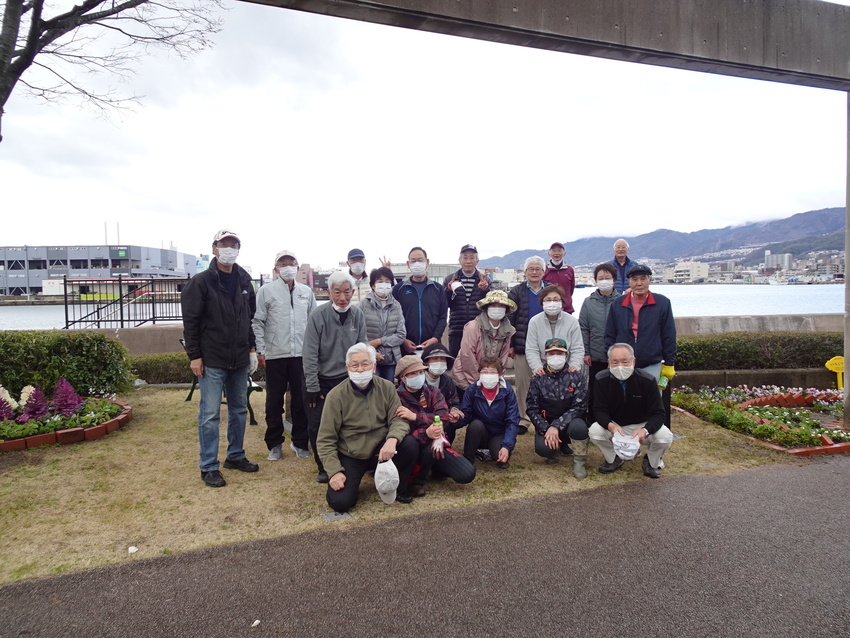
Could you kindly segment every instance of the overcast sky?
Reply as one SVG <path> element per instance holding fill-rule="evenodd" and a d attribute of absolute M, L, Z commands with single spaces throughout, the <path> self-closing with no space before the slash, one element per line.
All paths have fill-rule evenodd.
<path fill-rule="evenodd" d="M 304 263 L 331 268 L 354 246 L 366 251 L 368 268 L 377 266 L 381 254 L 403 262 L 410 247 L 422 244 L 434 262 L 454 262 L 463 243 L 476 243 L 482 258 L 592 236 L 632 236 L 663 227 L 684 232 L 784 217 L 809 210 L 845 205 L 847 95 L 839 92 L 659 68 L 417 32 L 232 1 L 215 48 L 188 60 L 148 57 L 131 84 L 144 98 L 142 105 L 109 121 L 75 104 L 47 106 L 18 94 L 7 104 L 0 150 L 3 245 L 103 244 L 106 222 L 109 242 L 128 244 L 175 247 L 190 254 L 206 253 L 216 230 L 225 226 L 238 232 L 244 243 L 239 263 L 270 273 L 274 253 L 287 247 Z"/>

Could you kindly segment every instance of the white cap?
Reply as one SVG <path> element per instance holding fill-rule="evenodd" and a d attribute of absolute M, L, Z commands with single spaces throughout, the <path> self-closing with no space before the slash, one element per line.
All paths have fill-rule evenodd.
<path fill-rule="evenodd" d="M 225 229 L 221 229 L 223 230 L 218 231 L 214 237 L 213 244 L 215 244 L 220 240 L 226 237 L 234 237 L 237 241 L 241 243 L 241 241 L 236 233 L 232 231 Z"/>
<path fill-rule="evenodd" d="M 297 257 L 294 254 L 294 253 L 286 249 L 284 249 L 277 253 L 275 257 L 275 264 L 283 257 L 291 257 L 298 263 Z"/>
<path fill-rule="evenodd" d="M 384 503 L 390 504 L 396 501 L 396 494 L 399 483 L 399 475 L 396 467 L 392 460 L 378 463 L 375 471 L 374 478 L 376 489 Z"/>
<path fill-rule="evenodd" d="M 637 437 L 624 436 L 616 432 L 612 438 L 613 445 L 615 453 L 623 460 L 630 460 L 634 459 L 640 448 L 640 443 Z"/>

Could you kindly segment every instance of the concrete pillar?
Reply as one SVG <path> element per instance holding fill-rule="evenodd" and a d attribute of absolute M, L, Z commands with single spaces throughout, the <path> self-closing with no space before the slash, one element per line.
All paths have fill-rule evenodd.
<path fill-rule="evenodd" d="M 847 147 L 845 217 L 846 222 L 845 226 L 845 304 L 844 327 L 844 353 L 845 365 L 850 359 L 850 278 L 847 267 L 847 260 L 850 255 L 850 92 L 847 92 L 847 118 L 846 139 Z M 850 413 L 847 409 L 848 387 L 847 378 L 845 372 L 844 383 L 845 410 L 844 415 L 844 429 L 850 429 Z"/>

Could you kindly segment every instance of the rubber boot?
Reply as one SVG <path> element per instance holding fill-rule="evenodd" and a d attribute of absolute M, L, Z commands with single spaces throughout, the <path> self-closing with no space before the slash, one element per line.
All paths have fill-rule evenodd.
<path fill-rule="evenodd" d="M 589 439 L 581 440 L 570 439 L 571 445 L 573 452 L 572 458 L 573 462 L 573 474 L 576 479 L 585 479 L 587 475 L 586 464 Z"/>

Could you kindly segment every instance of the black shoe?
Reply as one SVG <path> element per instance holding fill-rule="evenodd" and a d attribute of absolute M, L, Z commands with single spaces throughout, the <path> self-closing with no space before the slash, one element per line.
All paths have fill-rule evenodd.
<path fill-rule="evenodd" d="M 527 433 L 529 429 L 528 426 L 522 425 L 518 425 L 518 430 L 517 434 L 519 435 L 523 435 Z"/>
<path fill-rule="evenodd" d="M 397 493 L 396 500 L 397 502 L 405 504 L 410 504 L 413 500 L 413 496 L 406 494 Z"/>
<path fill-rule="evenodd" d="M 648 454 L 643 457 L 642 467 L 644 475 L 650 478 L 656 479 L 661 477 L 660 470 L 651 466 L 648 459 Z"/>
<path fill-rule="evenodd" d="M 426 490 L 424 485 L 415 484 L 411 488 L 410 495 L 413 497 L 424 497 L 426 494 Z"/>
<path fill-rule="evenodd" d="M 554 456 L 546 458 L 545 463 L 548 465 L 558 464 L 560 459 L 556 456 Z"/>
<path fill-rule="evenodd" d="M 561 446 L 560 450 L 562 455 L 565 456 L 569 456 L 573 455 L 573 450 L 567 445 L 563 445 L 565 446 Z"/>
<path fill-rule="evenodd" d="M 624 463 L 623 459 L 616 455 L 613 462 L 609 463 L 607 461 L 602 464 L 597 470 L 601 473 L 612 473 L 621 467 Z"/>
<path fill-rule="evenodd" d="M 207 486 L 216 488 L 225 486 L 226 482 L 219 470 L 211 470 L 213 471 L 201 472 L 201 478 Z"/>
<path fill-rule="evenodd" d="M 496 467 L 501 470 L 507 470 L 509 466 L 509 462 L 500 462 L 496 461 Z"/>
<path fill-rule="evenodd" d="M 317 482 L 321 484 L 325 484 L 329 483 L 329 476 L 326 471 L 322 471 L 318 473 L 316 478 Z"/>
<path fill-rule="evenodd" d="M 246 457 L 238 460 L 234 460 L 226 459 L 223 465 L 225 469 L 235 469 L 244 472 L 257 472 L 259 468 L 258 464 L 250 462 Z"/>

